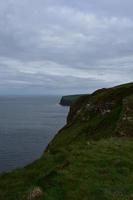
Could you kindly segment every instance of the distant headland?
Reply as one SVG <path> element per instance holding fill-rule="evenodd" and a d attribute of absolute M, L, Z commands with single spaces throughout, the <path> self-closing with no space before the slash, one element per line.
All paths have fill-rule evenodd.
<path fill-rule="evenodd" d="M 61 100 L 60 100 L 59 104 L 63 106 L 72 106 L 81 96 L 85 96 L 87 94 L 78 94 L 76 95 L 72 95 L 62 96 Z"/>

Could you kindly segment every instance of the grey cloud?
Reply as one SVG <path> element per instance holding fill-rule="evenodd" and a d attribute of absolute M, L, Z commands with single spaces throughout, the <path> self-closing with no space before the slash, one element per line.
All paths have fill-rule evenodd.
<path fill-rule="evenodd" d="M 59 0 L 56 1 L 52 0 L 25 0 L 21 1 L 13 0 L 1 0 L 0 5 L 0 93 L 18 92 L 27 93 L 37 93 L 39 87 L 41 93 L 73 93 L 89 91 L 96 88 L 109 86 L 125 82 L 132 81 L 133 77 L 133 18 L 132 10 L 133 2 L 130 0 L 125 1 L 115 0 L 102 0 L 98 1 L 94 0 L 73 1 Z"/>

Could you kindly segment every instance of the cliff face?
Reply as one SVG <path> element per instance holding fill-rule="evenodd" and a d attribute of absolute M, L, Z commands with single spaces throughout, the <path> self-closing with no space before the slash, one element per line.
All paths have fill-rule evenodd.
<path fill-rule="evenodd" d="M 49 200 L 88 200 L 111 200 L 120 199 L 118 200 L 132 199 L 133 187 L 133 138 L 133 83 L 123 85 L 112 88 L 99 90 L 90 95 L 86 95 L 81 97 L 71 106 L 66 126 L 58 132 L 58 133 L 48 146 L 42 157 L 37 161 L 21 170 L 17 170 L 11 173 L 0 175 L 0 200 L 21 200 L 36 199 L 40 200 L 44 199 Z"/>
<path fill-rule="evenodd" d="M 90 113 L 97 114 L 101 114 L 102 116 L 113 111 L 115 108 L 121 105 L 125 102 L 125 103 L 129 101 L 129 99 L 131 104 L 130 94 L 131 96 L 133 93 L 133 85 L 131 84 L 127 84 L 127 85 L 106 89 L 98 90 L 92 94 L 84 97 L 82 97 L 71 107 L 68 119 L 70 118 L 70 122 L 74 116 L 74 118 L 82 115 L 79 114 L 85 115 L 84 116 L 88 115 L 88 116 L 92 114 Z"/>
<path fill-rule="evenodd" d="M 133 108 L 132 110 L 133 103 L 132 99 L 133 93 L 133 83 L 127 84 L 111 88 L 98 90 L 92 94 L 80 97 L 72 107 L 71 105 L 70 111 L 68 115 L 67 121 L 67 125 L 56 135 L 53 141 L 49 144 L 49 148 L 53 149 L 57 149 L 63 146 L 69 145 L 69 144 L 73 143 L 78 140 L 93 140 L 91 139 L 97 140 L 103 138 L 107 138 L 116 136 L 118 137 L 125 136 L 133 136 Z"/>

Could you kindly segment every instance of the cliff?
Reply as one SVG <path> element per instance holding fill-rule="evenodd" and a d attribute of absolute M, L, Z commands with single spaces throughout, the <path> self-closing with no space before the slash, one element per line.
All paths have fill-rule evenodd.
<path fill-rule="evenodd" d="M 67 123 L 65 127 L 59 131 L 55 137 L 48 146 L 41 158 L 23 169 L 14 171 L 10 173 L 5 173 L 0 176 L 0 199 L 3 200 L 55 200 L 88 200 L 121 200 L 132 199 L 133 191 L 133 136 L 133 83 L 129 83 L 127 84 L 111 88 L 98 90 L 92 94 L 88 95 L 82 96 L 70 107 L 70 111 L 67 119 Z"/>
<path fill-rule="evenodd" d="M 72 106 L 81 96 L 85 96 L 82 94 L 78 95 L 73 95 L 63 96 L 60 101 L 60 105 L 65 106 Z"/>

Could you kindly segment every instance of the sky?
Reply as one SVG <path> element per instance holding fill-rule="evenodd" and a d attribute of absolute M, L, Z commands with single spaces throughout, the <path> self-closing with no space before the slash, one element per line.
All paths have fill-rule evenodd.
<path fill-rule="evenodd" d="M 0 0 L 0 94 L 16 94 L 20 95 L 31 94 L 71 94 L 88 93 L 103 87 L 108 87 L 127 82 L 131 82 L 133 78 L 133 0 L 59 0 L 25 0 L 21 1 L 17 0 Z"/>

